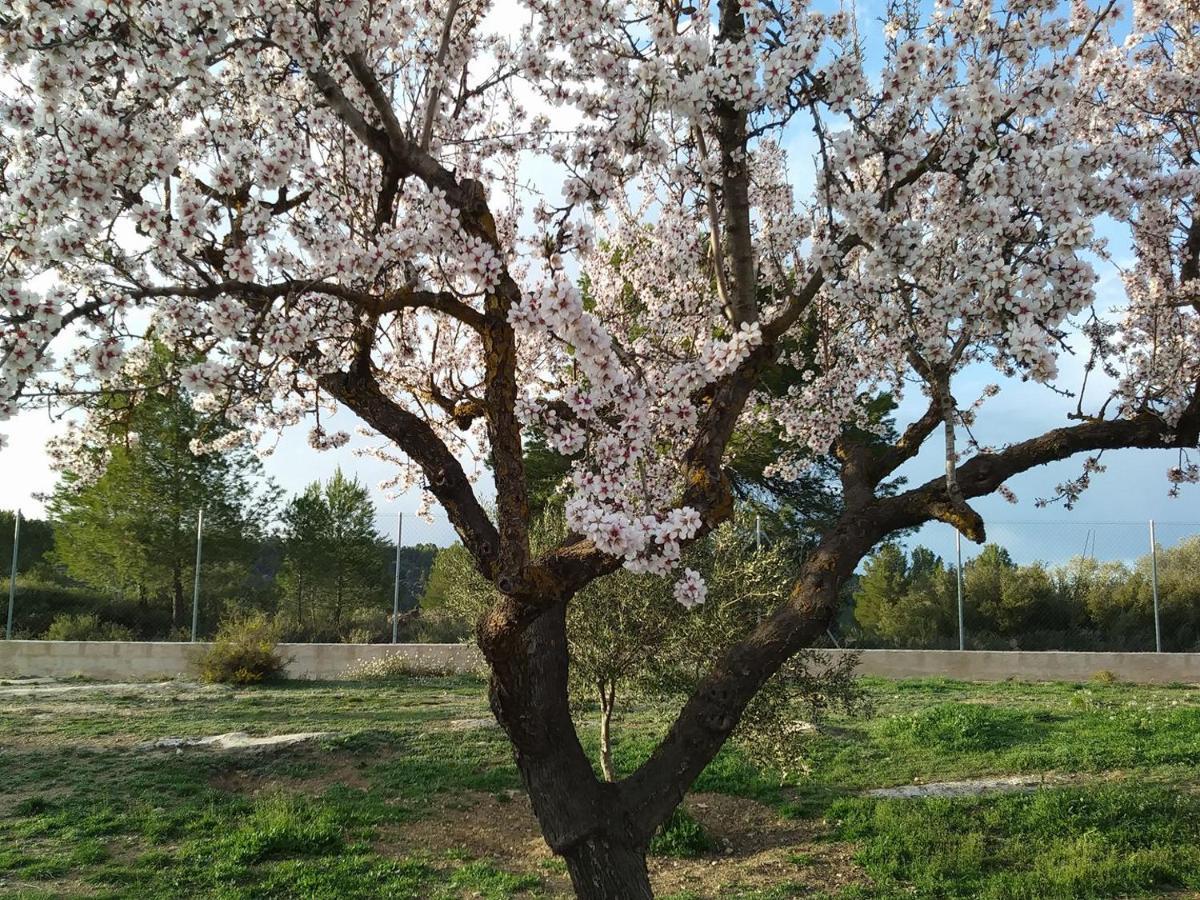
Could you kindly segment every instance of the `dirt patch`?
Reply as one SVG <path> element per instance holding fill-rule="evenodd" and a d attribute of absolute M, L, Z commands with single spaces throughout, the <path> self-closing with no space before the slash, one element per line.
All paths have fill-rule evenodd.
<path fill-rule="evenodd" d="M 835 892 L 839 887 L 866 882 L 865 876 L 852 861 L 850 846 L 825 841 L 825 827 L 818 821 L 781 819 L 773 808 L 748 799 L 718 794 L 696 794 L 684 801 L 687 809 L 716 842 L 717 848 L 711 855 L 691 860 L 652 859 L 650 865 L 656 892 L 666 894 L 688 890 L 706 898 L 723 898 L 735 889 L 745 891 L 795 883 L 799 897 L 808 889 Z"/>
<path fill-rule="evenodd" d="M 499 728 L 497 721 L 492 717 L 480 718 L 466 718 L 449 720 L 445 726 L 446 730 L 453 731 L 464 731 L 482 729 L 490 729 Z"/>
<path fill-rule="evenodd" d="M 0 795 L 0 817 L 13 815 L 23 802 L 33 798 L 37 798 L 51 803 L 70 794 L 70 790 L 65 787 L 26 787 L 6 788 Z M 0 886 L 3 886 L 3 876 L 0 876 Z"/>
<path fill-rule="evenodd" d="M 462 792 L 432 800 L 421 819 L 385 832 L 379 843 L 381 852 L 394 852 L 399 856 L 419 849 L 435 853 L 463 849 L 473 857 L 492 857 L 502 861 L 522 861 L 535 863 L 553 857 L 537 828 L 527 796 L 516 790 L 496 795 L 477 792 Z"/>
<path fill-rule="evenodd" d="M 208 695 L 226 693 L 229 689 L 218 686 L 171 680 L 156 682 L 90 682 L 66 683 L 48 679 L 25 680 L 0 682 L 0 697 L 35 697 L 78 694 L 82 693 L 140 695 L 171 693 L 187 696 Z"/>
<path fill-rule="evenodd" d="M 181 752 L 186 749 L 194 749 L 243 752 L 265 752 L 308 744 L 321 738 L 331 736 L 333 732 L 321 731 L 319 732 L 305 732 L 256 737 L 243 732 L 232 732 L 202 737 L 168 737 L 140 743 L 133 749 L 143 751 L 163 750 Z"/>
<path fill-rule="evenodd" d="M 1079 782 L 1080 776 L 1049 773 L 1040 774 L 999 776 L 966 780 L 904 785 L 868 790 L 863 796 L 885 799 L 891 798 L 914 799 L 933 797 L 971 797 L 999 793 L 1032 792 L 1042 787 L 1063 785 Z"/>
<path fill-rule="evenodd" d="M 17 897 L 29 895 L 56 897 L 89 897 L 98 895 L 100 888 L 82 881 L 62 880 L 40 881 L 30 881 L 18 879 L 10 880 L 0 876 L 0 895 Z"/>
<path fill-rule="evenodd" d="M 224 792 L 253 796 L 263 793 L 282 791 L 320 797 L 330 787 L 339 786 L 362 790 L 369 790 L 372 784 L 357 765 L 344 761 L 336 761 L 335 757 L 323 755 L 316 759 L 323 764 L 321 771 L 293 777 L 279 774 L 265 774 L 233 768 L 213 777 L 209 782 L 215 788 Z M 296 756 L 297 761 L 304 760 L 304 756 Z"/>
<path fill-rule="evenodd" d="M 651 858 L 649 866 L 656 893 L 665 895 L 686 890 L 702 898 L 723 898 L 732 891 L 774 887 L 791 882 L 825 890 L 866 881 L 860 870 L 851 862 L 849 847 L 824 841 L 822 827 L 818 823 L 781 820 L 773 809 L 750 800 L 715 794 L 698 794 L 684 802 L 691 814 L 702 824 L 718 845 L 714 851 L 696 859 Z M 400 857 L 423 852 L 437 856 L 460 853 L 471 858 L 490 857 L 501 867 L 516 872 L 534 872 L 543 879 L 547 897 L 573 897 L 568 877 L 541 837 L 527 797 L 519 792 L 492 795 L 475 792 L 460 794 L 435 803 L 421 820 L 388 830 L 375 845 L 380 854 Z"/>

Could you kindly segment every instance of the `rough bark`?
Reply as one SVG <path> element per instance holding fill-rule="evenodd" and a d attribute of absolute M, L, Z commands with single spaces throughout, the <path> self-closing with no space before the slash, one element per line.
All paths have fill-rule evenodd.
<path fill-rule="evenodd" d="M 513 600 L 504 598 L 480 625 L 479 641 L 492 669 L 490 696 L 493 712 L 513 743 L 516 762 L 544 836 L 551 849 L 565 859 L 577 896 L 586 900 L 634 900 L 652 897 L 645 862 L 646 833 L 628 818 L 619 786 L 599 781 L 579 741 L 570 713 L 567 688 L 568 660 L 565 613 L 567 600 L 559 598 L 530 624 L 511 628 Z"/>
<path fill-rule="evenodd" d="M 565 858 L 576 894 L 582 900 L 649 900 L 653 897 L 646 866 L 645 851 L 631 846 L 611 841 L 602 834 L 579 843 Z"/>

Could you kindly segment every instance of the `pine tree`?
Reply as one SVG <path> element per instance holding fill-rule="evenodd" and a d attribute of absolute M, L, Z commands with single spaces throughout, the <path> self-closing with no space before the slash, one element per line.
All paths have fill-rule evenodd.
<path fill-rule="evenodd" d="M 55 557 L 71 577 L 111 594 L 133 596 L 146 605 L 169 604 L 172 630 L 184 626 L 186 595 L 194 575 L 196 528 L 198 512 L 204 510 L 204 560 L 206 595 L 232 597 L 248 574 L 253 555 L 274 506 L 274 489 L 262 476 L 259 460 L 245 448 L 193 453 L 194 441 L 212 441 L 230 431 L 218 416 L 202 414 L 193 408 L 192 397 L 177 383 L 178 362 L 166 348 L 156 345 L 142 365 L 129 367 L 126 377 L 92 400 L 84 432 L 99 439 L 77 448 L 47 506 L 54 525 Z"/>
<path fill-rule="evenodd" d="M 366 604 L 382 610 L 389 580 L 383 543 L 374 526 L 375 508 L 368 491 L 357 479 L 347 478 L 339 468 L 325 484 L 314 482 L 288 504 L 283 513 L 285 563 L 280 583 L 294 604 L 300 634 L 345 637 L 346 614 L 351 603 Z"/>

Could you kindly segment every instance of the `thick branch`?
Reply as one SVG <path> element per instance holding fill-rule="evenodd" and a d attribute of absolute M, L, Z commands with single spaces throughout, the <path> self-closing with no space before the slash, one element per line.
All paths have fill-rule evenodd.
<path fill-rule="evenodd" d="M 527 500 L 520 426 L 516 418 L 516 341 L 507 313 L 520 299 L 520 288 L 503 266 L 495 289 L 485 297 L 483 318 L 474 325 L 482 337 L 485 365 L 485 408 L 497 495 L 499 536 L 497 584 L 504 593 L 523 595 L 529 561 Z M 443 191 L 447 202 L 459 211 L 463 231 L 487 242 L 502 261 L 507 256 L 500 244 L 483 185 L 472 179 L 461 179 L 405 136 L 386 95 L 364 57 L 352 54 L 346 62 L 384 123 L 385 132 L 374 130 L 348 101 L 326 72 L 320 71 L 311 74 L 314 82 L 353 131 L 381 156 L 385 170 L 414 175 L 430 187 Z"/>
<path fill-rule="evenodd" d="M 1200 388 L 1175 427 L 1170 427 L 1157 415 L 1146 411 L 1128 419 L 1091 421 L 1056 429 L 994 453 L 979 453 L 958 467 L 955 474 L 955 481 L 965 498 L 983 496 L 996 490 L 1009 479 L 1027 470 L 1085 452 L 1126 448 L 1159 449 L 1175 447 L 1195 447 L 1200 440 Z M 944 478 L 935 478 L 905 493 L 879 501 L 880 508 L 888 518 L 892 530 L 918 525 L 931 518 L 941 518 L 949 502 Z M 981 528 L 977 535 L 967 535 L 980 542 L 986 538 Z"/>
<path fill-rule="evenodd" d="M 335 79 L 326 70 L 318 69 L 310 72 L 310 79 L 338 116 L 363 143 L 380 155 L 386 155 L 388 151 L 388 135 L 383 131 L 370 124 L 364 116 L 345 95 Z"/>
<path fill-rule="evenodd" d="M 896 530 L 921 524 L 944 514 L 949 505 L 944 478 L 937 478 L 905 494 L 879 500 L 866 509 L 847 511 L 807 561 L 786 603 L 725 652 L 690 697 L 661 745 L 644 765 L 618 787 L 629 815 L 648 835 L 680 801 L 687 788 L 717 753 L 757 691 L 788 659 L 818 636 L 836 612 L 839 589 L 871 547 Z M 957 468 L 957 481 L 966 497 L 987 495 L 1017 473 L 1082 452 L 1127 447 L 1152 448 L 1194 446 L 1200 441 L 1200 385 L 1189 407 L 1174 429 L 1149 412 L 1124 420 L 1097 421 L 1056 429 L 993 454 L 980 454 Z"/>
<path fill-rule="evenodd" d="M 753 241 L 751 229 L 751 206 L 749 198 L 749 173 L 747 159 L 747 113 L 726 100 L 717 100 L 714 104 L 717 116 L 717 135 L 720 148 L 722 189 L 725 222 L 726 256 L 730 266 L 729 295 L 726 299 L 729 317 L 734 325 L 757 321 L 757 282 Z M 738 0 L 721 0 L 719 41 L 737 44 L 745 38 L 745 22 Z M 715 264 L 722 265 L 719 256 Z"/>
<path fill-rule="evenodd" d="M 921 417 L 909 424 L 895 444 L 876 455 L 871 464 L 871 476 L 874 480 L 872 488 L 918 453 L 923 443 L 929 436 L 944 420 L 940 401 L 935 396 Z"/>
<path fill-rule="evenodd" d="M 359 371 L 352 375 L 347 373 L 326 374 L 318 378 L 318 384 L 397 446 L 420 466 L 426 477 L 429 489 L 446 510 L 451 522 L 482 573 L 490 579 L 495 577 L 500 539 L 495 527 L 478 501 L 462 466 L 431 426 L 419 416 L 398 405 L 387 396 L 370 373 Z"/>
<path fill-rule="evenodd" d="M 345 57 L 346 62 L 352 73 L 367 94 L 376 112 L 380 117 L 384 130 L 394 151 L 401 152 L 408 142 L 391 102 L 361 52 L 354 52 Z"/>
<path fill-rule="evenodd" d="M 443 313 L 478 331 L 484 327 L 484 316 L 450 292 L 423 291 L 399 288 L 379 293 L 374 293 L 327 281 L 289 281 L 266 284 L 232 280 L 202 286 L 184 285 L 170 285 L 127 289 L 127 295 L 136 299 L 156 297 L 188 297 L 200 299 L 214 299 L 221 296 L 244 296 L 262 299 L 276 299 L 290 294 L 317 293 L 334 297 L 350 302 L 369 315 L 380 315 L 405 309 L 428 309 Z"/>
<path fill-rule="evenodd" d="M 740 641 L 727 650 L 693 692 L 661 744 L 646 763 L 617 786 L 630 818 L 642 828 L 646 839 L 669 814 L 736 727 L 745 708 L 764 683 L 792 656 L 820 634 L 836 611 L 839 589 L 861 558 L 878 541 L 878 528 L 872 520 L 847 514 L 806 561 L 788 600 Z"/>

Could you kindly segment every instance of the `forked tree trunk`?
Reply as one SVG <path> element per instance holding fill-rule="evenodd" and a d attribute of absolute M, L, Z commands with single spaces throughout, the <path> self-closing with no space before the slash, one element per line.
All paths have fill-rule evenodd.
<path fill-rule="evenodd" d="M 645 857 L 647 834 L 629 819 L 620 800 L 619 786 L 597 780 L 590 760 L 578 740 L 568 705 L 565 602 L 560 602 L 524 628 L 505 627 L 505 609 L 494 611 L 481 625 L 480 642 L 492 668 L 490 695 L 493 711 L 514 744 L 516 761 L 544 836 L 551 849 L 564 858 L 577 896 L 586 900 L 648 900 L 652 897 Z"/>
<path fill-rule="evenodd" d="M 547 844 L 565 860 L 577 895 L 581 900 L 644 900 L 652 897 L 645 855 L 651 835 L 670 815 L 733 730 L 757 690 L 787 660 L 822 631 L 836 610 L 839 589 L 878 536 L 871 522 L 847 515 L 806 560 L 788 601 L 717 658 L 697 686 L 659 746 L 637 770 L 617 783 L 600 782 L 579 742 L 570 713 L 567 688 L 568 659 L 565 598 L 537 614 L 515 601 L 503 600 L 480 623 L 479 642 L 492 670 L 490 695 L 493 711 L 513 742 L 516 760 Z"/>

